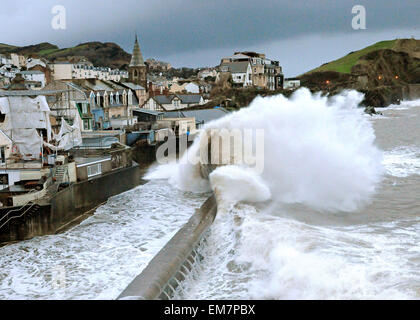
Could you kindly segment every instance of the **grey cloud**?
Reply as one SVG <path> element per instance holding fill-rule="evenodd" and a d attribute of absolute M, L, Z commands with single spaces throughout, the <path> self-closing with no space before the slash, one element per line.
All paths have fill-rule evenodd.
<path fill-rule="evenodd" d="M 135 30 L 139 33 L 142 50 L 145 57 L 174 57 L 187 66 L 191 61 L 182 61 L 182 56 L 191 56 L 192 52 L 220 51 L 251 47 L 264 49 L 265 44 L 284 41 L 310 35 L 336 39 L 335 35 L 353 35 L 358 32 L 362 40 L 368 34 L 390 30 L 411 30 L 415 33 L 419 24 L 420 2 L 411 0 L 397 1 L 371 0 L 322 0 L 302 1 L 279 0 L 275 1 L 225 0 L 166 0 L 146 1 L 122 0 L 118 1 L 68 0 L 58 1 L 54 0 L 32 1 L 25 0 L 3 1 L 0 16 L 4 23 L 5 29 L 0 42 L 24 45 L 45 41 L 55 43 L 62 47 L 69 46 L 88 41 L 106 41 L 119 43 L 126 51 L 131 51 Z M 351 27 L 351 8 L 357 4 L 365 5 L 367 12 L 367 30 L 355 32 Z M 52 16 L 51 7 L 57 4 L 63 4 L 67 10 L 67 31 L 54 31 L 50 25 Z M 194 58 L 199 64 L 207 64 L 203 57 L 201 61 L 199 56 Z M 335 41 L 331 46 L 338 46 Z"/>

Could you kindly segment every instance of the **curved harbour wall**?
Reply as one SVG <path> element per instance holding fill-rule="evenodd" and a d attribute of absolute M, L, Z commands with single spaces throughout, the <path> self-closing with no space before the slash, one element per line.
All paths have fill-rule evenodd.
<path fill-rule="evenodd" d="M 204 239 L 205 234 L 215 219 L 217 211 L 217 205 L 215 197 L 211 196 L 196 212 L 190 219 L 151 261 L 141 274 L 136 277 L 120 295 L 117 299 L 132 299 L 145 300 L 170 299 L 174 293 L 177 286 L 185 279 L 186 274 L 190 272 L 194 265 L 200 257 L 195 250 Z"/>

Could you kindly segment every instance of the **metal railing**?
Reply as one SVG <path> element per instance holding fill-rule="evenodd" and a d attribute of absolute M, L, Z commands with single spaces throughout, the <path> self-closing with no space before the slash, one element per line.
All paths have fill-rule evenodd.
<path fill-rule="evenodd" d="M 9 222 L 14 219 L 17 219 L 25 215 L 30 209 L 36 205 L 36 203 L 32 201 L 35 201 L 33 200 L 28 200 L 25 204 L 16 209 L 13 209 L 7 212 L 4 216 L 0 218 L 0 223 L 10 215 L 10 213 L 19 211 L 30 203 L 32 202 L 32 203 L 22 214 L 18 216 L 14 216 L 7 219 L 4 223 L 0 225 L 0 230 Z M 38 191 L 34 189 L 29 192 L 28 193 L 28 194 L 33 192 Z"/>
<path fill-rule="evenodd" d="M 70 179 L 68 171 L 68 167 L 67 165 L 65 166 L 60 166 L 65 168 L 63 170 L 62 181 L 57 182 L 56 193 L 57 193 L 61 184 L 61 183 L 65 182 L 63 181 L 65 176 L 67 176 L 67 180 L 69 181 L 66 181 L 70 183 Z M 56 171 L 54 172 L 54 176 L 55 178 Z M 57 170 L 58 166 L 56 169 Z"/>

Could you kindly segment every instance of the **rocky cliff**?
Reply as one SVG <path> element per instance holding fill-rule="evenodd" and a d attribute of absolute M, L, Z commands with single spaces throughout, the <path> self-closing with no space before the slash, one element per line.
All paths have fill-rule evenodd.
<path fill-rule="evenodd" d="M 406 98 L 405 94 L 410 91 L 412 85 L 420 84 L 420 41 L 413 39 L 400 39 L 398 40 L 381 42 L 361 50 L 351 53 L 340 59 L 333 61 L 300 76 L 301 85 L 309 88 L 314 91 L 319 91 L 328 92 L 333 94 L 345 89 L 356 89 L 366 94 L 364 105 L 371 105 L 376 107 L 389 105 L 391 103 L 398 103 L 399 100 Z"/>

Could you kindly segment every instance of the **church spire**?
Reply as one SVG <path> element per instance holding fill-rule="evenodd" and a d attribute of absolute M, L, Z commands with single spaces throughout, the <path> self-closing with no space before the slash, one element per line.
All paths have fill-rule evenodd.
<path fill-rule="evenodd" d="M 143 58 L 141 53 L 140 48 L 137 37 L 137 33 L 135 36 L 135 41 L 132 58 L 130 64 L 130 66 L 145 66 Z"/>

